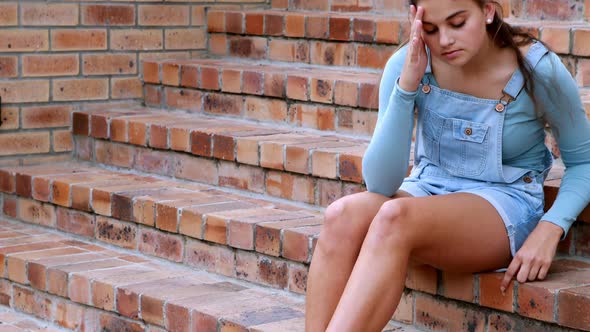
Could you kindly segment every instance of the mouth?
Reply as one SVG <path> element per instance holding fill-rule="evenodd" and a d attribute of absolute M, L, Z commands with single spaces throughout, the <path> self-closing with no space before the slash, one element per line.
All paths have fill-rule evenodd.
<path fill-rule="evenodd" d="M 442 55 L 445 56 L 453 55 L 459 52 L 461 50 L 453 50 L 451 51 L 443 52 Z"/>

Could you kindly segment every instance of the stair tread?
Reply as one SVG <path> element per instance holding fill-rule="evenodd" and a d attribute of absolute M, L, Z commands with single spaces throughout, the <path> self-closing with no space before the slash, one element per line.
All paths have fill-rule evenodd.
<path fill-rule="evenodd" d="M 195 285 L 194 293 L 177 291 L 176 285 L 196 284 L 201 275 L 187 267 L 165 264 L 148 257 L 135 255 L 121 249 L 106 249 L 97 244 L 89 244 L 41 229 L 3 222 L 0 226 L 0 256 L 11 262 L 7 265 L 6 278 L 27 285 L 29 278 L 18 273 L 19 261 L 31 262 L 86 278 L 94 278 L 111 287 L 138 287 L 148 295 L 174 306 L 199 310 L 208 315 L 226 314 L 222 304 L 209 306 L 194 301 L 203 298 L 201 286 Z M 97 239 L 105 242 L 101 229 L 113 231 L 100 226 L 106 219 L 117 218 L 129 221 L 125 202 L 149 201 L 154 193 L 153 201 L 162 208 L 172 208 L 171 216 L 179 214 L 179 207 L 195 209 L 240 200 L 244 204 L 262 201 L 232 193 L 225 193 L 212 187 L 197 185 L 191 200 L 186 198 L 191 191 L 186 183 L 89 167 L 83 163 L 66 163 L 59 176 L 59 165 L 46 165 L 48 171 L 44 172 L 38 166 L 2 168 L 0 174 L 4 186 L 17 176 L 22 181 L 32 183 L 31 197 L 19 195 L 20 209 L 14 217 L 36 223 L 35 216 L 28 217 L 26 210 L 42 211 L 46 204 L 27 206 L 38 194 L 44 192 L 42 185 L 65 183 L 71 186 L 93 185 L 93 174 L 111 174 L 114 180 L 127 179 L 135 184 L 96 188 L 97 198 L 103 190 L 111 195 L 111 209 L 103 209 L 94 200 L 90 206 L 98 210 L 80 210 L 98 214 Z M 521 315 L 546 321 L 559 320 L 552 308 L 554 302 L 573 309 L 589 300 L 590 261 L 573 256 L 556 259 L 546 280 L 523 284 L 510 288 L 508 292 L 519 292 L 518 310 Z M 319 235 L 321 219 L 317 211 L 295 207 L 291 210 L 283 210 L 267 200 L 267 206 L 247 205 L 232 211 L 228 208 L 208 214 L 218 219 L 228 218 L 230 225 L 270 226 L 265 230 L 280 229 L 299 234 L 307 244 Z M 444 276 L 443 296 L 475 303 L 475 297 L 464 299 L 450 291 L 464 288 L 463 292 L 478 292 L 480 305 L 511 312 L 517 308 L 512 296 L 502 297 L 496 289 L 503 273 L 483 273 L 461 277 L 479 278 L 479 290 L 474 289 L 475 282 L 465 283 L 465 279 Z M 260 299 L 262 294 L 271 298 L 259 309 L 260 317 L 277 316 L 286 322 L 276 324 L 295 324 L 303 315 L 302 300 L 268 289 L 242 292 L 244 302 L 253 297 Z M 242 237 L 224 240 L 184 231 L 190 228 L 168 227 L 163 220 L 156 220 L 155 224 L 135 220 L 141 227 L 142 236 L 155 237 L 156 229 L 186 235 L 188 239 L 202 239 L 228 245 L 236 249 L 259 250 L 243 244 L 256 240 Z M 433 268 L 423 266 L 409 269 L 409 288 L 434 294 L 438 293 L 437 278 L 426 277 L 437 273 Z M 162 279 L 161 271 L 174 271 L 174 280 L 155 287 L 152 281 Z M 163 253 L 148 250 L 143 252 L 180 263 L 183 257 L 167 256 Z M 74 296 L 74 301 L 90 305 L 93 300 L 79 294 Z M 164 188 L 141 189 L 146 181 L 159 184 Z M 551 302 L 548 312 L 538 312 L 534 309 Z M 262 248 L 262 254 L 276 255 L 277 251 Z M 107 242 L 129 248 L 137 248 L 137 244 L 129 245 Z M 198 250 L 199 246 L 187 246 L 187 252 Z M 68 265 L 64 265 L 62 255 L 69 255 Z M 241 320 L 243 316 L 231 315 L 227 319 Z M 55 197 L 50 196 L 48 203 L 56 204 Z M 238 287 L 224 283 L 222 289 Z M 189 266 L 200 267 L 188 261 L 184 261 Z M 569 302 L 558 302 L 565 296 Z M 567 324 L 572 323 L 564 315 Z M 86 173 L 86 180 L 80 177 Z M 92 272 L 87 269 L 99 269 Z M 264 324 L 256 322 L 262 328 Z"/>
<path fill-rule="evenodd" d="M 241 120 L 208 117 L 200 114 L 190 114 L 149 109 L 149 115 L 129 115 L 126 111 L 84 112 L 74 112 L 74 134 L 82 135 L 166 150 L 192 153 L 197 156 L 237 162 L 243 164 L 323 178 L 362 183 L 362 157 L 368 145 L 368 140 L 361 137 L 354 137 L 317 131 L 297 129 Z M 156 125 L 167 134 L 163 137 L 173 136 L 177 132 L 184 132 L 183 144 L 170 142 L 157 143 L 146 138 L 139 141 L 121 137 L 115 137 L 113 127 L 115 123 L 121 132 L 129 132 L 134 123 L 145 126 Z M 547 205 L 553 202 L 559 188 L 564 171 L 563 167 L 554 166 L 545 183 Z M 578 220 L 590 222 L 590 208 L 586 208 L 580 216 Z M 189 132 L 195 137 L 201 137 L 191 145 Z M 354 163 L 356 167 L 342 167 L 342 162 Z M 299 159 L 302 155 L 309 158 L 303 162 Z M 214 145 L 223 140 L 223 144 Z M 313 165 L 314 159 L 318 165 Z"/>
<path fill-rule="evenodd" d="M 28 331 L 29 332 L 61 332 L 72 331 L 72 330 L 56 326 L 55 325 L 38 319 L 30 315 L 5 306 L 0 306 L 0 321 L 1 331 L 22 332 Z"/>
<path fill-rule="evenodd" d="M 320 104 L 330 104 L 338 106 L 359 107 L 377 111 L 378 85 L 382 72 L 360 68 L 336 66 L 323 66 L 300 63 L 289 63 L 261 61 L 252 59 L 218 58 L 196 58 L 188 60 L 169 59 L 144 61 L 144 82 L 151 84 L 161 84 L 167 86 L 189 88 L 226 93 L 239 93 L 247 95 L 275 98 L 279 97 L 302 101 L 310 101 Z M 237 72 L 241 78 L 246 72 L 261 82 L 258 91 L 234 90 L 226 86 L 234 82 L 224 82 L 224 72 Z M 587 112 L 590 117 L 590 87 L 579 87 L 579 92 Z M 208 81 L 213 80 L 217 85 L 213 86 L 199 78 L 198 72 L 200 68 L 214 69 L 213 73 L 208 71 Z M 266 87 L 265 82 L 268 78 L 284 82 L 278 92 Z M 303 90 L 295 92 L 295 88 L 290 92 L 291 87 L 287 84 L 290 79 L 305 80 L 300 82 Z M 217 79 L 212 79 L 210 75 L 217 75 Z M 194 71 L 186 69 L 191 67 Z M 353 95 L 352 99 L 347 95 Z"/>
<path fill-rule="evenodd" d="M 15 285 L 15 292 L 26 292 L 39 299 L 49 294 L 49 300 L 57 296 L 91 307 L 117 313 L 123 317 L 139 320 L 170 329 L 172 324 L 189 324 L 178 314 L 187 311 L 193 316 L 208 317 L 209 321 L 220 321 L 222 326 L 230 325 L 261 332 L 280 331 L 302 331 L 304 327 L 304 302 L 303 298 L 250 284 L 246 282 L 233 280 L 207 272 L 161 262 L 139 255 L 73 239 L 68 236 L 0 219 L 0 257 L 4 262 L 9 261 L 5 277 Z M 91 286 L 92 296 L 88 296 L 70 286 L 66 289 L 57 289 L 48 284 L 39 284 L 39 280 L 44 279 L 22 271 L 18 267 L 35 265 L 35 271 L 70 274 L 66 282 L 82 281 L 81 286 L 86 283 Z M 24 313 L 19 313 L 7 308 L 0 308 L 0 322 L 9 326 L 28 328 L 32 331 L 67 331 L 62 328 L 53 328 Z M 383 331 L 419 331 L 414 328 L 400 323 L 390 323 Z M 128 300 L 141 297 L 146 302 L 148 298 L 152 307 Z M 31 241 L 28 245 L 15 246 L 10 239 L 17 239 L 24 242 Z M 51 319 L 59 319 L 59 312 L 52 312 Z M 28 314 L 41 314 L 32 308 Z M 97 291 L 98 284 L 104 292 Z M 164 319 L 164 311 L 169 319 Z M 46 242 L 50 236 L 52 241 Z"/>

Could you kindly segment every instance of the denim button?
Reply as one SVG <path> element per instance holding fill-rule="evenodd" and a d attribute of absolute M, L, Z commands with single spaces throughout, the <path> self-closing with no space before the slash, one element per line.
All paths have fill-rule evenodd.
<path fill-rule="evenodd" d="M 532 179 L 530 176 L 525 176 L 524 178 L 523 176 L 523 181 L 526 183 L 532 183 L 533 180 Z"/>
<path fill-rule="evenodd" d="M 470 128 L 466 128 L 464 132 L 465 134 L 465 135 L 469 136 L 472 135 L 472 129 Z"/>
<path fill-rule="evenodd" d="M 423 85 L 422 88 L 422 92 L 426 94 L 429 94 L 431 90 L 431 87 L 428 85 Z"/>
<path fill-rule="evenodd" d="M 501 103 L 499 103 L 495 106 L 495 110 L 499 113 L 503 112 L 505 110 L 505 106 Z"/>

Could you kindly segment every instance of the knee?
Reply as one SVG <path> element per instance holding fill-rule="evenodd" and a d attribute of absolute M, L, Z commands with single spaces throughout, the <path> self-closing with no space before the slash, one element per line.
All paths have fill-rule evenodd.
<path fill-rule="evenodd" d="M 318 240 L 318 245 L 328 253 L 333 253 L 340 250 L 340 246 L 354 240 L 356 237 L 356 233 L 353 220 L 350 220 L 351 217 L 350 212 L 354 203 L 349 198 L 345 197 L 334 202 L 327 207 L 324 214 L 324 224 Z"/>
<path fill-rule="evenodd" d="M 385 241 L 394 240 L 395 243 L 400 244 L 406 243 L 411 238 L 413 227 L 415 224 L 411 217 L 411 202 L 407 199 L 395 199 L 387 202 L 381 207 L 374 220 L 370 231 L 371 235 L 377 242 L 382 243 Z"/>

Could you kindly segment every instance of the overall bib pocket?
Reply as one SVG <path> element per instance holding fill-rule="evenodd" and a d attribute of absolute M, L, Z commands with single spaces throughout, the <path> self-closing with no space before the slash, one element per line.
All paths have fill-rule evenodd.
<path fill-rule="evenodd" d="M 480 175 L 485 169 L 486 165 L 489 145 L 489 137 L 488 132 L 491 125 L 455 118 L 446 118 L 439 115 L 434 111 L 424 108 L 424 125 L 423 129 L 424 143 L 424 150 L 425 154 L 430 160 L 446 170 L 452 175 L 464 177 L 471 177 Z"/>

